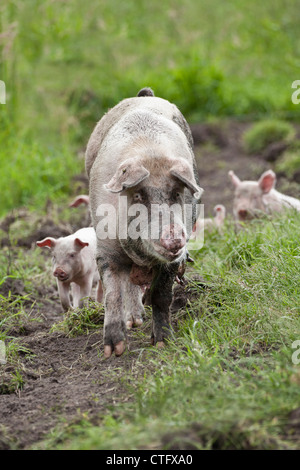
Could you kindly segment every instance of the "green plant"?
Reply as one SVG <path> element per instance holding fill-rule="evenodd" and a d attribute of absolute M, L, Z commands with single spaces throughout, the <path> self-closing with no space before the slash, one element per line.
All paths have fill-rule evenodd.
<path fill-rule="evenodd" d="M 93 301 L 89 299 L 88 304 L 83 307 L 79 309 L 71 310 L 71 309 L 65 314 L 64 319 L 60 322 L 52 326 L 51 331 L 62 331 L 66 334 L 71 337 L 83 334 L 88 334 L 92 330 L 99 328 L 103 321 L 104 311 L 104 307 Z"/>
<path fill-rule="evenodd" d="M 290 151 L 286 151 L 280 159 L 276 162 L 276 166 L 275 168 L 277 172 L 283 172 L 290 178 L 292 177 L 295 172 L 300 170 L 300 150 L 293 150 L 291 149 Z"/>
<path fill-rule="evenodd" d="M 284 121 L 276 120 L 267 120 L 256 123 L 249 130 L 244 133 L 243 139 L 245 148 L 248 153 L 255 153 L 263 151 L 268 145 L 274 142 L 284 141 L 285 142 L 291 142 L 295 135 L 295 130 L 293 126 L 289 123 Z"/>

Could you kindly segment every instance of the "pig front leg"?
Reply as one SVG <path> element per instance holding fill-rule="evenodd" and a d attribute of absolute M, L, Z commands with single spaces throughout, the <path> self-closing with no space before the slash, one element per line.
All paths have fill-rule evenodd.
<path fill-rule="evenodd" d="M 126 277 L 126 273 L 123 272 L 120 267 L 112 266 L 111 264 L 98 262 L 99 271 L 102 282 L 104 297 L 105 314 L 104 321 L 104 357 L 109 358 L 114 351 L 116 356 L 122 355 L 126 346 L 126 317 L 123 305 L 123 301 L 124 285 Z"/>
<path fill-rule="evenodd" d="M 64 312 L 66 312 L 72 307 L 70 299 L 70 285 L 68 282 L 67 284 L 62 282 L 57 279 L 57 284 L 59 295 L 60 301 Z"/>
<path fill-rule="evenodd" d="M 151 286 L 152 321 L 152 332 L 151 341 L 153 345 L 157 345 L 157 347 L 163 347 L 164 341 L 169 335 L 171 329 L 169 309 L 171 304 L 173 295 L 172 290 L 173 285 L 177 269 L 173 272 L 162 266 L 158 270 L 155 274 L 153 282 Z"/>

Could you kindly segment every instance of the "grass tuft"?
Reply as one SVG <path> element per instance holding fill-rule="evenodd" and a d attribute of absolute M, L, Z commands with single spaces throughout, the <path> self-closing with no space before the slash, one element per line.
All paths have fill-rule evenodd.
<path fill-rule="evenodd" d="M 284 142 L 288 143 L 291 142 L 295 135 L 295 129 L 290 123 L 283 121 L 273 119 L 259 122 L 253 125 L 249 130 L 245 132 L 244 137 L 244 145 L 247 152 L 251 154 L 260 152 L 266 149 L 268 145 L 273 143 L 280 142 Z"/>

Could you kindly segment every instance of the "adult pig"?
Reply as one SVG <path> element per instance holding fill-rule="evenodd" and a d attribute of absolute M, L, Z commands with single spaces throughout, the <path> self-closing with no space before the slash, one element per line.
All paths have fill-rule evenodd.
<path fill-rule="evenodd" d="M 83 306 L 82 299 L 91 295 L 92 288 L 93 284 L 98 283 L 96 298 L 100 303 L 102 296 L 102 288 L 95 258 L 96 246 L 96 235 L 93 227 L 81 229 L 71 235 L 57 239 L 50 237 L 44 239 L 36 242 L 37 246 L 49 248 L 52 254 L 53 270 L 53 274 L 56 278 L 60 300 L 64 311 L 72 307 L 70 299 L 70 288 L 71 288 L 74 308 Z"/>
<path fill-rule="evenodd" d="M 258 181 L 241 181 L 233 171 L 229 171 L 229 176 L 235 189 L 233 207 L 233 214 L 236 221 L 244 221 L 252 219 L 261 213 L 265 213 L 269 214 L 289 209 L 295 209 L 300 212 L 300 201 L 297 199 L 283 194 L 275 190 L 276 179 L 276 175 L 271 169 L 262 174 Z"/>
<path fill-rule="evenodd" d="M 103 285 L 105 310 L 104 331 L 104 356 L 109 357 L 114 353 L 118 356 L 124 352 L 126 345 L 126 328 L 142 323 L 143 309 L 141 286 L 151 282 L 152 326 L 152 344 L 162 347 L 170 329 L 169 309 L 172 298 L 172 285 L 180 267 L 187 257 L 186 244 L 197 216 L 196 206 L 200 199 L 202 190 L 199 186 L 194 156 L 192 135 L 186 121 L 176 106 L 163 99 L 155 97 L 151 89 L 146 88 L 141 90 L 136 97 L 125 99 L 103 116 L 96 126 L 87 145 L 86 156 L 86 168 L 90 186 L 90 204 L 93 223 L 98 239 L 96 260 Z M 112 234 L 103 240 L 103 234 L 99 235 L 99 227 L 103 218 L 103 208 L 115 208 L 117 221 L 122 222 L 115 236 Z M 129 229 L 125 235 L 119 231 L 132 222 L 131 210 L 137 203 L 141 209 L 141 232 L 139 237 L 130 236 Z M 190 224 L 184 224 L 182 210 L 185 203 L 192 207 L 192 220 Z M 152 207 L 163 207 L 160 218 L 156 218 L 154 234 L 150 228 L 154 218 L 151 214 Z M 162 224 L 169 207 L 175 205 L 177 209 L 167 225 Z M 126 200 L 128 210 L 125 215 L 121 200 Z M 147 209 L 146 217 L 142 207 Z"/>

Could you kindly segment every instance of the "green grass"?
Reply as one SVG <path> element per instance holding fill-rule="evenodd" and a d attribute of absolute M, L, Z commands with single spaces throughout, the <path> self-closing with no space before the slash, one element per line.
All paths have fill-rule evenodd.
<path fill-rule="evenodd" d="M 252 120 L 267 116 L 298 119 L 300 107 L 291 103 L 291 84 L 297 77 L 295 66 L 300 55 L 298 36 L 297 2 L 278 0 L 269 5 L 256 0 L 250 4 L 245 0 L 238 0 L 226 2 L 204 0 L 201 5 L 193 0 L 159 2 L 142 0 L 137 4 L 131 0 L 121 4 L 116 0 L 90 3 L 80 0 L 61 2 L 29 0 L 18 4 L 13 0 L 8 0 L 1 6 L 0 25 L 0 79 L 5 81 L 7 93 L 6 105 L 0 105 L 0 134 L 1 190 L 0 215 L 13 207 L 23 205 L 42 206 L 49 195 L 55 197 L 70 191 L 70 180 L 73 175 L 84 170 L 84 161 L 78 157 L 78 151 L 83 151 L 94 125 L 107 109 L 126 97 L 135 95 L 140 88 L 146 85 L 153 87 L 156 94 L 176 103 L 190 122 L 219 117 L 233 117 Z"/>
<path fill-rule="evenodd" d="M 104 306 L 98 307 L 100 306 L 96 302 L 89 299 L 87 303 L 81 309 L 70 310 L 65 314 L 63 319 L 58 323 L 53 325 L 50 332 L 59 331 L 64 332 L 67 336 L 73 337 L 78 335 L 87 334 L 92 331 L 99 328 L 100 323 L 103 328 L 104 312 Z"/>
<path fill-rule="evenodd" d="M 276 171 L 280 172 L 284 172 L 288 177 L 288 178 L 292 178 L 294 173 L 299 170 L 300 166 L 300 149 L 298 148 L 290 148 L 289 150 L 285 152 L 281 158 L 276 162 Z"/>
<path fill-rule="evenodd" d="M 245 148 L 248 153 L 257 153 L 262 151 L 266 149 L 269 144 L 280 142 L 290 143 L 295 136 L 295 130 L 291 124 L 287 122 L 278 120 L 269 120 L 262 121 L 254 124 L 248 131 L 246 131 L 243 137 L 244 143 Z"/>
<path fill-rule="evenodd" d="M 56 430 L 49 439 L 40 444 L 37 448 L 82 449 L 144 449 L 167 448 L 174 442 L 181 446 L 188 445 L 201 449 L 222 448 L 243 448 L 276 449 L 293 448 L 298 445 L 287 434 L 285 428 L 290 411 L 299 407 L 300 366 L 292 362 L 293 342 L 300 338 L 299 306 L 300 302 L 300 250 L 298 242 L 300 219 L 298 213 L 271 221 L 255 221 L 237 234 L 228 226 L 223 237 L 215 233 L 207 237 L 204 247 L 196 257 L 196 269 L 207 281 L 207 289 L 198 291 L 199 299 L 186 308 L 185 314 L 180 316 L 178 329 L 164 351 L 153 349 L 141 351 L 141 357 L 132 365 L 132 375 L 127 371 L 124 380 L 130 394 L 136 396 L 131 403 L 116 405 L 101 417 L 97 426 L 90 423 L 88 419 Z M 136 373 L 145 362 L 144 375 Z"/>

